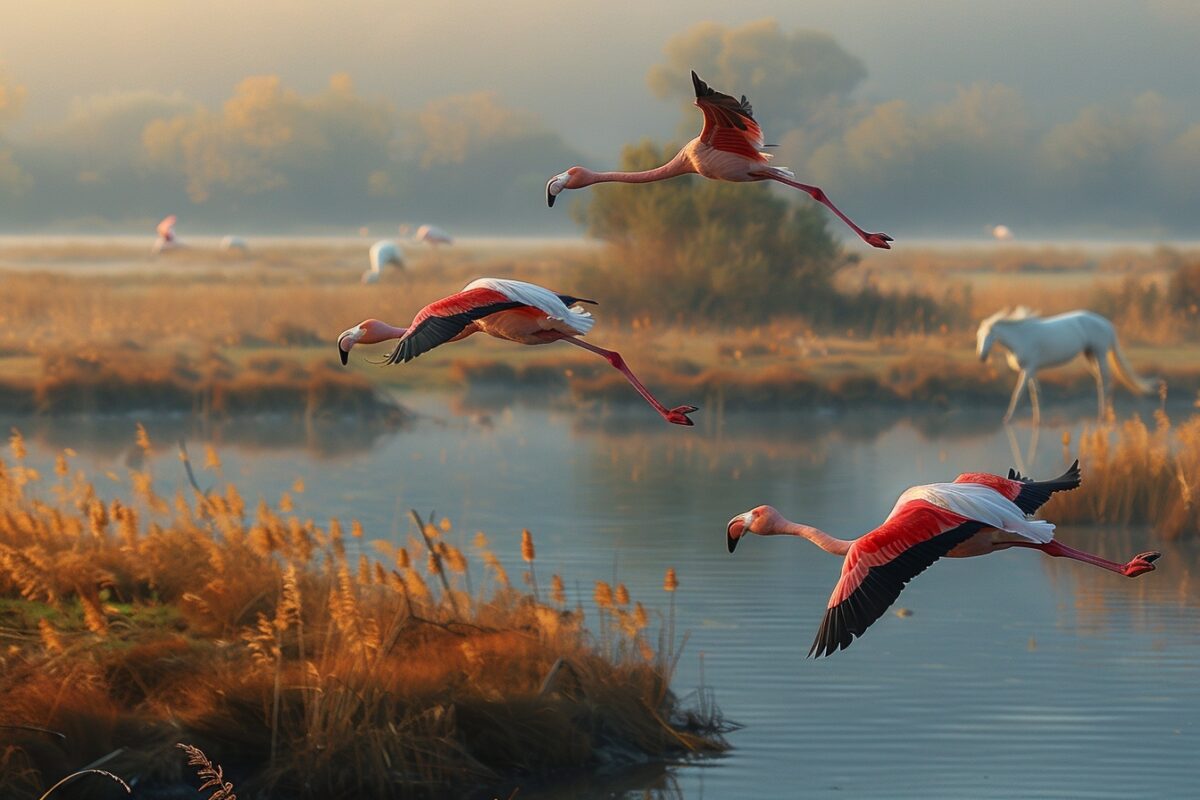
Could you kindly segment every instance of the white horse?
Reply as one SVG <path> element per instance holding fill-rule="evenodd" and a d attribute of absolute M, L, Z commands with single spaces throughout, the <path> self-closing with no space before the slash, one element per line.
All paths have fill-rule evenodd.
<path fill-rule="evenodd" d="M 1037 379 L 1037 370 L 1066 363 L 1080 354 L 1084 355 L 1096 380 L 1100 418 L 1104 417 L 1111 401 L 1111 370 L 1115 370 L 1117 377 L 1130 389 L 1139 395 L 1155 389 L 1155 381 L 1139 378 L 1122 353 L 1112 322 L 1093 312 L 1080 310 L 1043 318 L 1023 306 L 1013 310 L 1002 310 L 982 321 L 977 332 L 978 356 L 985 362 L 993 345 L 998 342 L 1008 350 L 1007 359 L 1011 368 L 1019 374 L 1004 421 L 1010 421 L 1024 389 L 1028 384 L 1035 427 L 1040 421 Z"/>

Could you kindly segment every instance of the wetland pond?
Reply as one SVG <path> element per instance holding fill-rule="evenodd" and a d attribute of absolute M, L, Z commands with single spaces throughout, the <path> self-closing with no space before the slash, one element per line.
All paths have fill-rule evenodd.
<path fill-rule="evenodd" d="M 1179 797 L 1193 795 L 1200 777 L 1200 588 L 1189 579 L 1200 558 L 1200 543 L 1158 541 L 1149 530 L 1059 527 L 1062 540 L 1120 561 L 1143 549 L 1163 550 L 1158 571 L 1135 580 L 1019 549 L 980 559 L 944 560 L 913 581 L 890 611 L 846 651 L 816 661 L 805 658 L 841 563 L 803 540 L 754 538 L 728 554 L 724 526 L 730 517 L 760 503 L 774 504 L 787 516 L 850 539 L 878 525 L 904 488 L 978 470 L 1003 473 L 1013 462 L 1010 434 L 1028 446 L 1029 425 L 1005 432 L 994 409 L 917 417 L 859 412 L 696 415 L 696 429 L 669 426 L 636 404 L 597 415 L 447 395 L 403 396 L 417 419 L 399 431 L 375 434 L 352 423 L 248 422 L 209 429 L 185 418 L 141 418 L 158 448 L 151 465 L 160 494 L 187 486 L 172 441 L 186 438 L 198 470 L 208 442 L 221 454 L 224 480 L 235 482 L 251 506 L 260 497 L 273 504 L 301 478 L 306 490 L 292 499 L 300 516 L 362 520 L 367 539 L 408 537 L 408 508 L 450 518 L 452 540 L 465 547 L 480 529 L 514 576 L 521 575 L 520 530 L 528 527 L 536 538 L 538 576 L 563 575 L 572 603 L 581 598 L 592 622 L 592 582 L 617 579 L 648 607 L 666 613 L 663 570 L 677 569 L 676 629 L 689 635 L 673 686 L 680 695 L 707 686 L 726 717 L 744 727 L 730 734 L 731 753 L 720 758 L 594 780 L 546 794 L 522 791 L 522 797 L 640 797 L 647 788 L 686 798 L 1047 798 Z M 25 431 L 32 464 L 51 474 L 54 455 L 65 446 L 79 451 L 74 463 L 103 485 L 125 492 L 133 446 L 134 417 L 4 421 Z M 1062 432 L 1078 435 L 1081 420 L 1066 417 L 1044 428 L 1032 475 L 1048 478 L 1062 471 Z M 221 482 L 210 472 L 200 472 L 201 485 Z"/>

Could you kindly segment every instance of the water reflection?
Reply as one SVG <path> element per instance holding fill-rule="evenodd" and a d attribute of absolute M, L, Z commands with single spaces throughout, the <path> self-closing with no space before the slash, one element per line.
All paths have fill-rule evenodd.
<path fill-rule="evenodd" d="M 1114 798 L 1189 795 L 1198 777 L 1193 757 L 1200 742 L 1200 644 L 1193 573 L 1200 564 L 1200 546 L 1193 542 L 1159 542 L 1148 531 L 1062 527 L 1061 538 L 1117 560 L 1150 548 L 1164 551 L 1157 571 L 1136 580 L 1023 550 L 937 564 L 906 587 L 901 602 L 913 616 L 886 615 L 848 650 L 817 662 L 804 658 L 841 563 L 800 540 L 750 540 L 732 556 L 725 551 L 724 524 L 731 514 L 764 502 L 840 536 L 855 536 L 879 524 L 903 488 L 973 470 L 1004 471 L 1014 463 L 1000 421 L 957 411 L 912 416 L 851 412 L 698 415 L 696 431 L 666 425 L 639 405 L 583 413 L 551 402 L 544 407 L 406 394 L 418 421 L 393 435 L 338 426 L 315 438 L 306 428 L 205 428 L 185 420 L 146 420 L 152 438 L 164 443 L 182 435 L 195 453 L 212 441 L 244 496 L 274 499 L 301 477 L 309 488 L 293 499 L 300 515 L 362 519 L 369 539 L 408 536 L 407 509 L 437 510 L 455 523 L 451 541 L 467 549 L 475 530 L 485 530 L 511 574 L 520 575 L 520 529 L 530 527 L 538 540 L 538 569 L 563 574 L 571 601 L 589 603 L 591 580 L 617 578 L 650 607 L 666 608 L 661 576 L 668 565 L 679 570 L 679 629 L 691 632 L 676 684 L 684 692 L 705 681 L 729 718 L 746 726 L 730 738 L 736 750 L 720 761 L 595 780 L 542 796 L 614 796 L 749 797 L 1010 798 L 1016 796 Z M 98 470 L 118 470 L 133 436 L 133 420 L 27 426 L 35 466 L 48 467 L 59 448 L 72 446 Z M 1075 439 L 1089 412 L 1046 418 L 1033 475 L 1060 472 L 1062 433 Z M 174 449 L 165 446 L 150 462 L 161 492 L 186 486 Z"/>

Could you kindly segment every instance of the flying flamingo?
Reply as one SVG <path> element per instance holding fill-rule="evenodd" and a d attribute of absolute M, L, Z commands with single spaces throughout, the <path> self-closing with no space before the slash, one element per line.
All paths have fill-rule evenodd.
<path fill-rule="evenodd" d="M 773 180 L 803 191 L 828 208 L 870 245 L 889 250 L 892 237 L 882 233 L 867 233 L 836 207 L 821 188 L 796 182 L 794 173 L 785 168 L 767 166 L 771 155 L 760 151 L 764 146 L 763 133 L 753 117 L 751 104 L 743 94 L 741 101 L 712 89 L 692 71 L 691 75 L 696 93 L 695 105 L 704 113 L 704 124 L 700 135 L 686 144 L 669 162 L 657 168 L 640 172 L 596 172 L 580 166 L 574 166 L 550 179 L 546 186 L 548 206 L 553 206 L 557 195 L 567 189 L 577 189 L 604 182 L 646 183 L 694 173 L 710 179 L 743 182 Z"/>
<path fill-rule="evenodd" d="M 343 365 L 347 363 L 349 351 L 355 344 L 370 344 L 396 339 L 400 340 L 383 364 L 406 362 L 442 344 L 461 340 L 477 332 L 526 345 L 540 345 L 563 341 L 600 355 L 624 375 L 638 393 L 670 423 L 688 426 L 695 424 L 687 415 L 699 408 L 689 405 L 668 409 L 651 394 L 627 366 L 619 353 L 595 346 L 576 338 L 589 332 L 595 323 L 591 314 L 577 307 L 578 303 L 596 304 L 594 301 L 557 293 L 533 284 L 509 279 L 481 278 L 470 283 L 460 292 L 427 305 L 419 311 L 408 328 L 395 327 L 374 319 L 368 319 L 338 336 L 338 353 Z"/>
<path fill-rule="evenodd" d="M 1028 517 L 1050 498 L 1052 493 L 1077 488 L 1081 481 L 1078 460 L 1064 474 L 1052 480 L 1035 482 L 1010 469 L 1008 478 L 982 473 L 961 474 L 954 482 L 912 487 L 903 493 L 882 525 L 855 540 L 837 539 L 813 527 L 789 521 L 771 506 L 760 506 L 733 518 L 727 525 L 728 550 L 733 553 L 739 539 L 748 533 L 763 535 L 791 535 L 804 537 L 826 551 L 846 558 L 809 655 L 819 657 L 847 647 L 855 636 L 860 636 L 895 601 L 905 584 L 942 556 L 963 557 L 983 555 L 1012 547 L 1036 548 L 1050 556 L 1076 559 L 1132 578 L 1155 569 L 1153 562 L 1162 555 L 1157 552 L 1142 552 L 1123 565 L 1067 546 L 1053 539 L 1054 524 Z"/>

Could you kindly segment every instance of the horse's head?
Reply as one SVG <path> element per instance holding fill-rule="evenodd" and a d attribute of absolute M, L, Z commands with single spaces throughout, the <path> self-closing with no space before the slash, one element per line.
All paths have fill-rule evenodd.
<path fill-rule="evenodd" d="M 995 323 L 1005 318 L 1009 313 L 1008 309 L 1004 309 L 983 320 L 977 330 L 977 353 L 981 361 L 986 361 L 994 342 L 994 327 Z"/>

